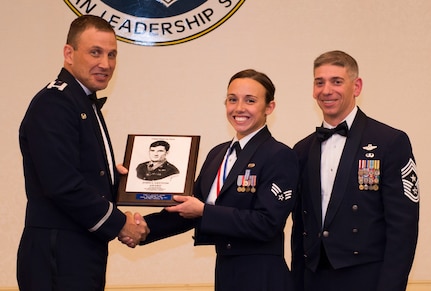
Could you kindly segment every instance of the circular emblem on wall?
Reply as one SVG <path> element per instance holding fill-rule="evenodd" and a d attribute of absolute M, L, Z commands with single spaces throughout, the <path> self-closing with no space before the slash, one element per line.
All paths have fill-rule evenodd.
<path fill-rule="evenodd" d="M 72 10 L 77 15 L 91 14 L 100 16 L 109 22 L 114 29 L 119 40 L 130 43 L 147 46 L 164 46 L 177 44 L 189 41 L 197 38 L 210 32 L 219 26 L 232 16 L 246 0 L 63 0 Z"/>

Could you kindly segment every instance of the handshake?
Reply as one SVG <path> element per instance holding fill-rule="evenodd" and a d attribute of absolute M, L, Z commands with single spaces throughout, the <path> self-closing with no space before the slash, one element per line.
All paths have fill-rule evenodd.
<path fill-rule="evenodd" d="M 136 247 L 140 242 L 145 240 L 150 231 L 147 224 L 140 213 L 135 213 L 134 215 L 129 211 L 123 213 L 127 216 L 126 222 L 122 229 L 118 235 L 118 240 L 132 248 Z M 128 173 L 128 170 L 122 164 L 118 164 L 116 167 L 119 173 L 123 175 Z"/>
<path fill-rule="evenodd" d="M 144 241 L 149 233 L 150 233 L 150 229 L 149 229 L 147 224 L 140 213 L 135 213 L 133 216 L 131 212 L 127 211 L 125 214 L 127 218 L 125 224 L 122 229 L 118 235 L 118 240 L 125 244 L 129 247 L 133 248 L 139 245 L 140 241 Z"/>

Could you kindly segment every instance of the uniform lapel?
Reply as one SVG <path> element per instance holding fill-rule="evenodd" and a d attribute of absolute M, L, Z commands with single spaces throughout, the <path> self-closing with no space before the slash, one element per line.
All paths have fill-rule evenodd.
<path fill-rule="evenodd" d="M 97 120 L 95 120 L 96 124 L 95 123 L 97 134 L 96 132 L 99 143 L 105 152 L 106 153 L 105 157 L 105 161 L 107 168 L 108 170 L 109 168 L 109 164 L 106 155 L 110 153 L 114 169 L 114 176 L 115 176 L 116 171 L 115 170 L 115 161 L 113 153 L 113 150 L 110 138 L 105 121 L 103 115 L 96 105 L 96 111 L 102 126 L 102 129 L 101 129 Z M 105 134 L 109 148 L 110 149 L 105 149 L 105 143 L 104 143 L 102 134 L 101 130 L 103 130 Z M 112 180 L 114 184 L 115 184 L 118 177 L 112 177 L 111 178 Z"/>
<path fill-rule="evenodd" d="M 315 137 L 311 145 L 309 155 L 308 162 L 307 160 L 308 166 L 308 176 L 310 180 L 309 184 L 311 197 L 313 208 L 315 215 L 319 220 L 320 225 L 322 225 L 321 196 L 321 185 L 320 178 L 321 156 L 321 145 L 320 141 Z M 317 137 L 317 135 L 314 136 Z"/>
<path fill-rule="evenodd" d="M 349 131 L 349 136 L 346 141 L 336 175 L 330 201 L 328 207 L 325 220 L 325 225 L 329 225 L 336 213 L 347 190 L 348 183 L 352 174 L 351 171 L 355 171 L 358 169 L 355 165 L 357 162 L 357 153 L 367 121 L 366 115 L 358 109 L 357 114 L 350 130 Z"/>
<path fill-rule="evenodd" d="M 230 142 L 226 142 L 225 145 L 220 148 L 220 150 L 210 162 L 208 169 L 202 177 L 201 176 L 202 181 L 201 185 L 202 185 L 203 200 L 204 201 L 206 201 L 210 192 L 212 185 L 220 167 L 223 161 L 225 155 L 230 145 Z"/>
<path fill-rule="evenodd" d="M 68 83 L 68 85 L 72 87 L 72 92 L 77 95 L 77 92 L 81 92 L 79 96 L 75 99 L 80 103 L 80 107 L 85 109 L 88 112 L 81 112 L 81 118 L 84 119 L 89 118 L 91 121 L 91 126 L 92 126 L 96 136 L 99 144 L 102 149 L 104 149 L 104 145 L 103 138 L 101 133 L 99 124 L 97 120 L 96 114 L 92 106 L 92 102 L 77 81 L 68 71 L 63 68 L 59 75 L 59 79 L 64 80 Z M 104 120 L 103 123 L 104 125 Z"/>

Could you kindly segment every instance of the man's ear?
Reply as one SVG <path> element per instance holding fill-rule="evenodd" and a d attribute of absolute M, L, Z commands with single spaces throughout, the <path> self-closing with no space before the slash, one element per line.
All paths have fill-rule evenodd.
<path fill-rule="evenodd" d="M 354 82 L 354 97 L 358 97 L 360 95 L 362 88 L 362 79 L 358 77 Z"/>
<path fill-rule="evenodd" d="M 63 52 L 64 56 L 64 60 L 67 64 L 71 65 L 73 63 L 73 59 L 74 49 L 71 45 L 67 44 L 64 47 Z"/>

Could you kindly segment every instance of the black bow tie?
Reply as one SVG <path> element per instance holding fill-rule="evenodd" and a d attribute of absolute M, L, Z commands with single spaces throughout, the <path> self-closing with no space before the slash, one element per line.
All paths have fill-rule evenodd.
<path fill-rule="evenodd" d="M 89 95 L 88 96 L 93 103 L 95 104 L 98 109 L 101 109 L 105 103 L 107 99 L 107 97 L 97 98 L 96 93 L 93 93 Z"/>
<path fill-rule="evenodd" d="M 348 137 L 348 126 L 345 120 L 344 122 L 340 123 L 337 127 L 330 129 L 322 127 L 316 127 L 317 136 L 320 141 L 324 141 L 331 137 L 333 134 L 337 134 Z"/>
<path fill-rule="evenodd" d="M 238 157 L 241 151 L 242 150 L 240 145 L 238 141 L 236 141 L 236 143 L 235 141 L 229 149 L 228 152 L 228 156 L 230 156 L 230 153 L 231 155 L 234 150 L 236 152 L 236 156 Z"/>

